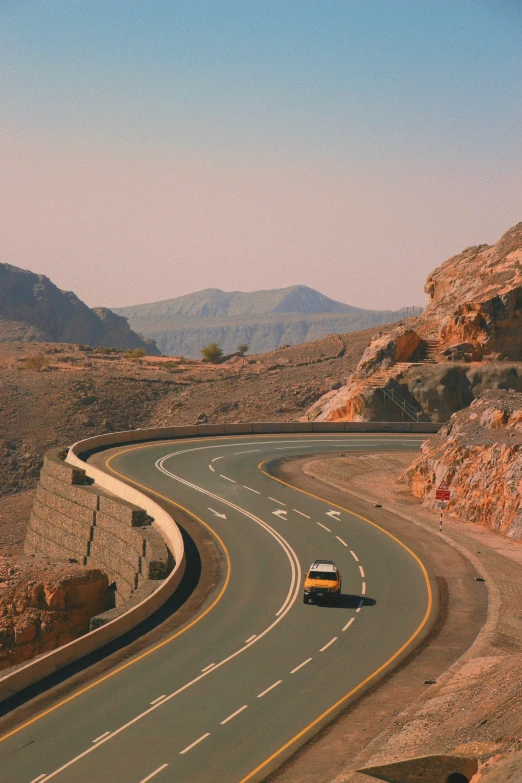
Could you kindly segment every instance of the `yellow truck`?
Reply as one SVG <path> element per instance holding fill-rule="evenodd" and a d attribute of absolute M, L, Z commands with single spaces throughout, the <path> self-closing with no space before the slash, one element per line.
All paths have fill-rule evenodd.
<path fill-rule="evenodd" d="M 334 561 L 328 560 L 315 560 L 311 565 L 305 577 L 303 599 L 304 603 L 311 603 L 322 600 L 332 599 L 338 602 L 341 595 L 342 577 Z"/>

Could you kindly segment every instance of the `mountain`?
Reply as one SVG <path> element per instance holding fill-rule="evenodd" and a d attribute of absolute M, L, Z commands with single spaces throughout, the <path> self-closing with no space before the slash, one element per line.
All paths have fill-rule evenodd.
<path fill-rule="evenodd" d="M 131 330 L 126 318 L 116 314 L 107 308 L 89 308 L 74 293 L 60 290 L 47 277 L 6 264 L 0 264 L 0 342 L 28 342 L 39 341 L 75 343 L 126 349 L 141 348 L 149 355 L 158 355 L 159 351 L 154 341 L 142 337 Z"/>
<path fill-rule="evenodd" d="M 200 349 L 211 342 L 218 342 L 226 353 L 233 353 L 240 344 L 248 344 L 251 353 L 263 353 L 287 344 L 291 345 L 319 339 L 330 333 L 347 333 L 395 321 L 404 315 L 406 311 L 377 311 L 361 309 L 335 301 L 308 287 L 298 285 L 287 288 L 246 292 L 225 292 L 219 289 L 208 289 L 180 297 L 152 303 L 112 309 L 116 313 L 127 318 L 132 328 L 154 339 L 163 353 L 170 355 L 182 355 L 200 358 Z"/>

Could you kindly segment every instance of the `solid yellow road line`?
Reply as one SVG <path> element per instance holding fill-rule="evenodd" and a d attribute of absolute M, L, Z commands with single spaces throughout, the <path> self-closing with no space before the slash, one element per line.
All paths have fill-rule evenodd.
<path fill-rule="evenodd" d="M 0 743 L 53 712 L 122 671 L 133 665 L 173 641 L 199 622 L 216 606 L 223 596 L 229 584 L 231 571 L 231 565 L 229 553 L 222 539 L 208 524 L 184 507 L 167 497 L 138 483 L 131 480 L 119 473 L 108 464 L 112 459 L 128 451 L 132 450 L 136 447 L 129 447 L 111 456 L 106 462 L 106 466 L 114 473 L 141 488 L 172 504 L 188 514 L 209 530 L 222 547 L 226 558 L 227 572 L 224 584 L 219 594 L 211 605 L 199 616 L 182 629 L 145 652 L 95 681 L 32 718 L 15 729 L 0 737 Z M 155 443 L 138 447 L 143 448 L 159 445 Z"/>
<path fill-rule="evenodd" d="M 268 477 L 315 499 L 353 515 L 377 528 L 395 541 L 407 551 L 417 562 L 420 566 L 426 583 L 428 595 L 428 605 L 423 620 L 416 630 L 404 644 L 384 663 L 376 670 L 308 725 L 263 762 L 238 783 L 246 783 L 277 757 L 339 707 L 358 691 L 384 670 L 403 652 L 418 635 L 426 624 L 431 613 L 433 602 L 431 586 L 426 568 L 417 555 L 396 537 L 375 523 L 360 515 L 334 503 L 329 502 L 318 496 L 297 487 L 271 475 L 262 469 L 266 461 L 258 465 L 259 470 Z"/>

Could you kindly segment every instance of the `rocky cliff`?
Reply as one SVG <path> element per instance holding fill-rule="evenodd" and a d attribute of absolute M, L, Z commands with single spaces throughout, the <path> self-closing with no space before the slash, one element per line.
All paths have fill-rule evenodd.
<path fill-rule="evenodd" d="M 385 416 L 392 419 L 411 418 L 418 415 L 426 420 L 443 421 L 453 412 L 470 403 L 477 396 L 473 388 L 483 389 L 488 376 L 498 375 L 496 388 L 517 388 L 517 383 L 510 384 L 509 377 L 520 372 L 517 364 L 522 358 L 522 222 L 509 229 L 494 246 L 482 245 L 468 248 L 445 262 L 428 277 L 425 290 L 431 300 L 421 316 L 404 320 L 393 329 L 380 335 L 370 342 L 355 370 L 340 389 L 321 400 L 306 414 L 309 419 L 326 420 L 369 420 Z M 485 363 L 504 362 L 499 372 L 490 372 Z M 403 405 L 392 400 L 401 398 Z M 479 383 L 473 379 L 478 373 Z"/>
<path fill-rule="evenodd" d="M 306 286 L 293 286 L 288 288 L 248 292 L 226 292 L 219 289 L 208 289 L 188 295 L 159 302 L 115 309 L 115 312 L 128 318 L 132 328 L 154 339 L 164 354 L 200 358 L 200 349 L 211 342 L 219 343 L 227 355 L 234 352 L 239 344 L 248 344 L 251 353 L 261 353 L 274 350 L 284 345 L 291 345 L 318 340 L 329 334 L 354 332 L 379 324 L 388 324 L 398 320 L 405 311 L 377 311 L 361 309 L 335 301 Z"/>
<path fill-rule="evenodd" d="M 522 539 L 522 394 L 514 391 L 490 391 L 485 392 L 467 408 L 454 414 L 444 427 L 424 444 L 420 455 L 401 478 L 410 485 L 415 496 L 425 499 L 424 504 L 432 508 L 435 504 L 435 490 L 442 480 L 446 481 L 452 492 L 448 510 L 462 519 L 490 527 L 512 539 Z"/>
<path fill-rule="evenodd" d="M 158 355 L 159 351 L 153 340 L 143 338 L 130 329 L 127 319 L 105 308 L 89 308 L 73 293 L 60 290 L 46 277 L 6 264 L 0 264 L 0 342 L 34 341 L 63 342 L 127 349 L 142 348 L 147 354 Z"/>
<path fill-rule="evenodd" d="M 44 558 L 0 558 L 0 670 L 29 660 L 36 655 L 49 651 L 69 642 L 88 631 L 90 618 L 104 611 L 108 607 L 109 595 L 107 575 L 97 569 L 88 569 L 72 563 L 52 563 Z"/>

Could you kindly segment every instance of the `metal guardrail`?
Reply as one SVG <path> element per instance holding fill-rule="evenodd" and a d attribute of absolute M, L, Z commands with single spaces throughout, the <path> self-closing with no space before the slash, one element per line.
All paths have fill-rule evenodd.
<path fill-rule="evenodd" d="M 387 389 L 384 387 L 377 387 L 380 388 L 384 395 L 394 402 L 402 411 L 414 421 L 418 423 L 423 422 L 428 422 L 429 420 L 422 411 L 418 411 L 409 403 L 394 389 Z"/>

